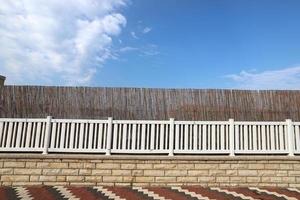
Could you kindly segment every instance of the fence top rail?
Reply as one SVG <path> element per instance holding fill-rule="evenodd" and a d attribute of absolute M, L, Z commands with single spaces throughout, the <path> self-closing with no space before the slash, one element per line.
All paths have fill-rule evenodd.
<path fill-rule="evenodd" d="M 275 121 L 277 122 L 273 121 L 235 121 L 234 124 L 239 125 L 285 125 L 288 124 L 284 121 Z"/>
<path fill-rule="evenodd" d="M 0 118 L 0 122 L 46 122 L 46 118 Z"/>
<path fill-rule="evenodd" d="M 229 121 L 175 121 L 174 123 L 178 125 L 182 125 L 186 124 L 193 125 L 228 125 L 230 124 Z"/>
<path fill-rule="evenodd" d="M 115 124 L 170 124 L 170 120 L 113 120 L 112 122 Z M 53 119 L 52 117 L 51 122 L 62 123 L 108 123 L 109 119 Z M 228 125 L 231 123 L 228 121 L 176 121 L 176 119 L 175 118 L 174 124 L 180 125 L 183 124 L 187 124 L 194 125 L 192 124 L 201 125 Z M 288 123 L 285 121 L 234 121 L 235 126 L 236 125 L 285 125 Z M 47 122 L 47 118 L 0 118 L 0 122 Z M 300 122 L 292 122 L 294 126 L 295 125 L 300 125 Z"/>
<path fill-rule="evenodd" d="M 106 123 L 109 121 L 107 120 L 99 120 L 93 119 L 95 120 L 91 119 L 53 119 L 50 121 L 57 123 Z"/>
<path fill-rule="evenodd" d="M 161 121 L 153 120 L 113 120 L 113 123 L 116 124 L 168 124 L 171 122 L 168 120 Z"/>

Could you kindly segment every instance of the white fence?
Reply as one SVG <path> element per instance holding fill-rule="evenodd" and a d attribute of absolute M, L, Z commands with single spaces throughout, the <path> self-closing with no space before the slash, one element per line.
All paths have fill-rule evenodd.
<path fill-rule="evenodd" d="M 90 153 L 102 153 L 107 155 L 116 154 L 167 154 L 171 156 L 175 154 L 223 154 L 233 156 L 239 154 L 283 154 L 291 156 L 300 154 L 300 122 L 292 122 L 290 119 L 283 122 L 242 122 L 231 119 L 228 121 L 175 121 L 173 118 L 168 121 L 124 120 L 113 120 L 111 117 L 106 120 L 86 120 L 54 119 L 48 117 L 45 119 L 16 119 L 0 118 L 0 152 L 42 152 L 45 154 L 49 152 Z"/>

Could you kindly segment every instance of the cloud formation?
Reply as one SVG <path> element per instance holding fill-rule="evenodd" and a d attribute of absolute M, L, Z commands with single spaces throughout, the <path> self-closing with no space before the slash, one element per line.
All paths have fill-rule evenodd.
<path fill-rule="evenodd" d="M 149 27 L 145 27 L 142 31 L 144 34 L 148 33 L 153 29 Z"/>
<path fill-rule="evenodd" d="M 1 46 L 0 51 L 0 68 L 1 74 L 6 75 L 9 83 L 19 84 L 30 83 L 55 84 L 60 80 L 59 84 L 65 84 L 69 85 L 78 84 L 88 84 L 97 70 L 106 60 L 114 57 L 111 48 L 113 38 L 119 35 L 123 27 L 126 26 L 126 18 L 119 12 L 120 8 L 126 6 L 126 0 L 74 0 L 70 1 L 54 0 L 41 1 L 33 0 L 0 0 L 0 42 Z"/>
<path fill-rule="evenodd" d="M 226 77 L 232 80 L 234 83 L 236 87 L 246 89 L 295 89 L 299 90 L 300 88 L 300 66 L 295 66 L 297 67 L 291 67 L 278 70 L 267 71 L 261 72 L 252 72 L 242 71 L 238 74 L 234 74 L 228 75 Z"/>

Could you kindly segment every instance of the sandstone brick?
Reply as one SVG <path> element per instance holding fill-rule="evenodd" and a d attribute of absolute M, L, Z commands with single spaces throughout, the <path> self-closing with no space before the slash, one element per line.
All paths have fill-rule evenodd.
<path fill-rule="evenodd" d="M 300 176 L 299 178 L 297 177 L 298 178 L 292 177 L 282 177 L 282 183 L 293 183 L 300 182 Z"/>
<path fill-rule="evenodd" d="M 103 182 L 122 182 L 122 180 L 123 180 L 121 176 L 103 176 Z"/>
<path fill-rule="evenodd" d="M 166 183 L 169 182 L 167 183 L 172 182 L 176 182 L 176 177 L 155 177 L 155 181 L 158 182 L 164 182 Z"/>
<path fill-rule="evenodd" d="M 215 177 L 211 176 L 207 177 L 198 177 L 198 182 L 202 183 L 200 182 L 207 182 L 205 183 L 211 182 L 215 182 Z"/>
<path fill-rule="evenodd" d="M 124 187 L 128 187 L 133 185 L 130 183 L 116 183 L 115 186 Z"/>
<path fill-rule="evenodd" d="M 210 176 L 214 176 L 225 175 L 226 173 L 226 171 L 224 170 L 209 170 L 209 174 Z"/>
<path fill-rule="evenodd" d="M 265 164 L 265 169 L 280 169 L 280 165 L 278 164 L 273 164 L 275 163 L 271 164 Z"/>
<path fill-rule="evenodd" d="M 287 188 L 289 184 L 285 183 L 279 183 L 275 186 L 278 187 L 283 187 Z"/>
<path fill-rule="evenodd" d="M 138 182 L 154 182 L 154 177 L 135 177 L 135 181 Z"/>
<path fill-rule="evenodd" d="M 100 176 L 86 176 L 85 179 L 85 181 L 90 182 L 102 182 L 102 177 Z"/>
<path fill-rule="evenodd" d="M 298 162 L 297 164 L 293 164 L 293 169 L 296 170 L 300 170 L 300 164 Z"/>
<path fill-rule="evenodd" d="M 39 181 L 39 176 L 37 175 L 31 175 L 30 178 L 30 182 L 35 182 Z"/>
<path fill-rule="evenodd" d="M 45 175 L 56 175 L 61 174 L 61 169 L 43 169 L 42 174 Z"/>
<path fill-rule="evenodd" d="M 112 170 L 112 175 L 114 175 L 119 176 L 117 175 L 122 176 L 130 176 L 131 175 L 131 171 L 129 170 Z"/>
<path fill-rule="evenodd" d="M 125 164 L 121 164 L 121 169 L 135 169 L 136 168 L 136 164 L 126 163 Z"/>
<path fill-rule="evenodd" d="M 136 167 L 136 169 L 153 169 L 153 164 L 137 164 Z"/>
<path fill-rule="evenodd" d="M 276 174 L 276 176 L 288 176 L 288 171 L 284 170 L 280 170 L 275 172 Z"/>
<path fill-rule="evenodd" d="M 68 163 L 62 163 L 52 162 L 54 163 L 50 162 L 38 162 L 37 164 L 37 168 L 55 168 L 57 169 L 68 168 Z"/>
<path fill-rule="evenodd" d="M 258 186 L 261 187 L 275 187 L 278 185 L 275 183 L 258 183 Z"/>
<path fill-rule="evenodd" d="M 66 176 L 66 180 L 70 182 L 79 182 L 84 181 L 84 176 Z"/>
<path fill-rule="evenodd" d="M 279 167 L 279 169 L 284 170 L 289 170 L 293 169 L 293 164 L 280 164 Z"/>
<path fill-rule="evenodd" d="M 113 172 L 112 171 L 107 169 L 107 170 L 93 169 L 92 171 L 92 175 L 109 175 Z"/>
<path fill-rule="evenodd" d="M 79 169 L 83 168 L 83 163 L 69 163 L 69 168 L 72 168 Z"/>
<path fill-rule="evenodd" d="M 13 169 L 11 168 L 3 168 L 1 169 L 0 170 L 0 175 L 7 174 L 13 174 Z"/>
<path fill-rule="evenodd" d="M 248 167 L 248 169 L 264 169 L 264 166 L 266 165 L 262 164 L 249 164 Z"/>
<path fill-rule="evenodd" d="M 22 168 L 24 169 L 20 168 L 16 168 L 15 170 L 14 168 L 14 174 L 18 174 L 22 175 L 26 174 L 31 175 L 40 175 L 42 173 L 42 169 L 32 169 Z"/>
<path fill-rule="evenodd" d="M 197 177 L 177 177 L 176 181 L 177 179 L 177 182 L 181 182 L 185 183 L 186 181 L 186 183 L 197 182 Z"/>
<path fill-rule="evenodd" d="M 120 169 L 120 164 L 118 163 L 97 163 L 96 166 L 97 169 Z"/>
<path fill-rule="evenodd" d="M 92 171 L 91 169 L 80 169 L 79 171 L 79 175 L 91 175 Z"/>
<path fill-rule="evenodd" d="M 2 175 L 1 177 L 1 181 L 10 182 L 29 182 L 30 178 L 28 175 Z"/>
<path fill-rule="evenodd" d="M 123 182 L 133 182 L 135 179 L 135 177 L 129 176 L 124 176 L 123 178 Z"/>
<path fill-rule="evenodd" d="M 248 164 L 243 164 L 237 163 L 239 164 L 231 164 L 231 169 L 248 169 Z"/>
<path fill-rule="evenodd" d="M 20 168 L 25 167 L 25 162 L 18 162 L 14 161 L 12 162 L 4 162 L 4 168 Z"/>
<path fill-rule="evenodd" d="M 238 174 L 238 170 L 226 170 L 226 175 L 231 176 L 237 176 Z"/>
<path fill-rule="evenodd" d="M 57 182 L 65 182 L 66 180 L 66 176 L 57 176 L 56 179 Z"/>
<path fill-rule="evenodd" d="M 165 176 L 186 176 L 187 174 L 187 170 L 165 170 Z"/>
<path fill-rule="evenodd" d="M 217 169 L 231 169 L 231 165 L 229 164 L 219 164 L 219 168 Z"/>
<path fill-rule="evenodd" d="M 246 181 L 246 177 L 230 177 L 230 182 L 241 183 L 245 183 Z"/>
<path fill-rule="evenodd" d="M 25 164 L 26 168 L 35 168 L 37 164 L 36 162 L 26 162 L 26 166 Z"/>
<path fill-rule="evenodd" d="M 143 170 L 132 170 L 132 176 L 139 176 L 143 175 Z"/>
<path fill-rule="evenodd" d="M 11 185 L 16 186 L 27 186 L 40 185 L 40 182 L 15 182 Z"/>
<path fill-rule="evenodd" d="M 69 182 L 57 182 L 53 181 L 55 182 L 43 182 L 44 185 L 53 186 L 68 186 L 69 184 Z"/>
<path fill-rule="evenodd" d="M 258 176 L 276 176 L 276 171 L 274 170 L 258 170 Z"/>
<path fill-rule="evenodd" d="M 238 175 L 241 176 L 257 176 L 257 170 L 238 170 Z"/>
<path fill-rule="evenodd" d="M 288 174 L 290 176 L 300 176 L 300 170 L 291 170 L 293 171 L 289 171 Z"/>
<path fill-rule="evenodd" d="M 202 163 L 200 164 L 195 164 L 195 168 L 196 170 L 211 169 L 209 170 L 214 169 L 218 169 L 218 165 L 216 164 L 206 164 Z"/>
<path fill-rule="evenodd" d="M 96 164 L 94 163 L 83 163 L 83 168 L 88 169 L 94 169 L 96 166 Z"/>
<path fill-rule="evenodd" d="M 300 183 L 293 183 L 288 185 L 290 186 L 288 187 L 295 188 L 300 188 Z"/>
<path fill-rule="evenodd" d="M 195 165 L 193 164 L 178 164 L 177 166 L 177 170 L 178 169 L 193 170 L 195 167 Z"/>
<path fill-rule="evenodd" d="M 176 164 L 153 164 L 153 169 L 176 169 Z"/>
<path fill-rule="evenodd" d="M 70 182 L 70 185 L 73 186 L 93 186 L 96 184 L 92 182 Z"/>
<path fill-rule="evenodd" d="M 164 171 L 162 170 L 144 170 L 144 176 L 164 176 Z"/>
<path fill-rule="evenodd" d="M 188 172 L 188 176 L 208 176 L 209 172 L 208 174 L 208 170 L 189 170 Z"/>
<path fill-rule="evenodd" d="M 230 182 L 230 178 L 228 177 L 216 177 L 216 182 Z"/>
<path fill-rule="evenodd" d="M 43 181 L 48 182 L 56 181 L 56 176 L 45 176 L 43 175 L 39 177 L 39 181 L 42 181 L 45 182 Z"/>
<path fill-rule="evenodd" d="M 247 177 L 246 179 L 247 183 L 256 183 L 260 182 L 261 178 L 262 177 Z"/>
<path fill-rule="evenodd" d="M 64 175 L 78 175 L 79 170 L 77 169 L 62 169 L 61 174 Z"/>
<path fill-rule="evenodd" d="M 262 182 L 275 183 L 279 183 L 283 180 L 282 179 L 281 177 L 262 177 L 261 181 L 262 179 Z"/>

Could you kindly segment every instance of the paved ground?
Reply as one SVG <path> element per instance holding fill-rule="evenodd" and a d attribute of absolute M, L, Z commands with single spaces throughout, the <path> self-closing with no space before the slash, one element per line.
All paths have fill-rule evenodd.
<path fill-rule="evenodd" d="M 220 200 L 240 200 L 244 199 L 253 200 L 253 199 L 260 200 L 286 200 L 284 199 L 293 200 L 300 199 L 300 190 L 289 188 L 213 188 L 207 188 L 195 186 L 191 187 L 131 187 L 67 187 L 57 186 L 53 187 L 47 186 L 42 186 L 40 187 L 0 187 L 0 200 L 15 200 L 19 199 L 28 200 L 34 199 L 49 200 L 55 200 L 53 199 L 64 200 L 68 199 L 77 200 L 81 199 L 92 200 L 142 200 L 147 199 L 151 200 L 155 199 L 162 200 L 194 200 L 198 199 L 207 200 L 211 199 Z"/>

